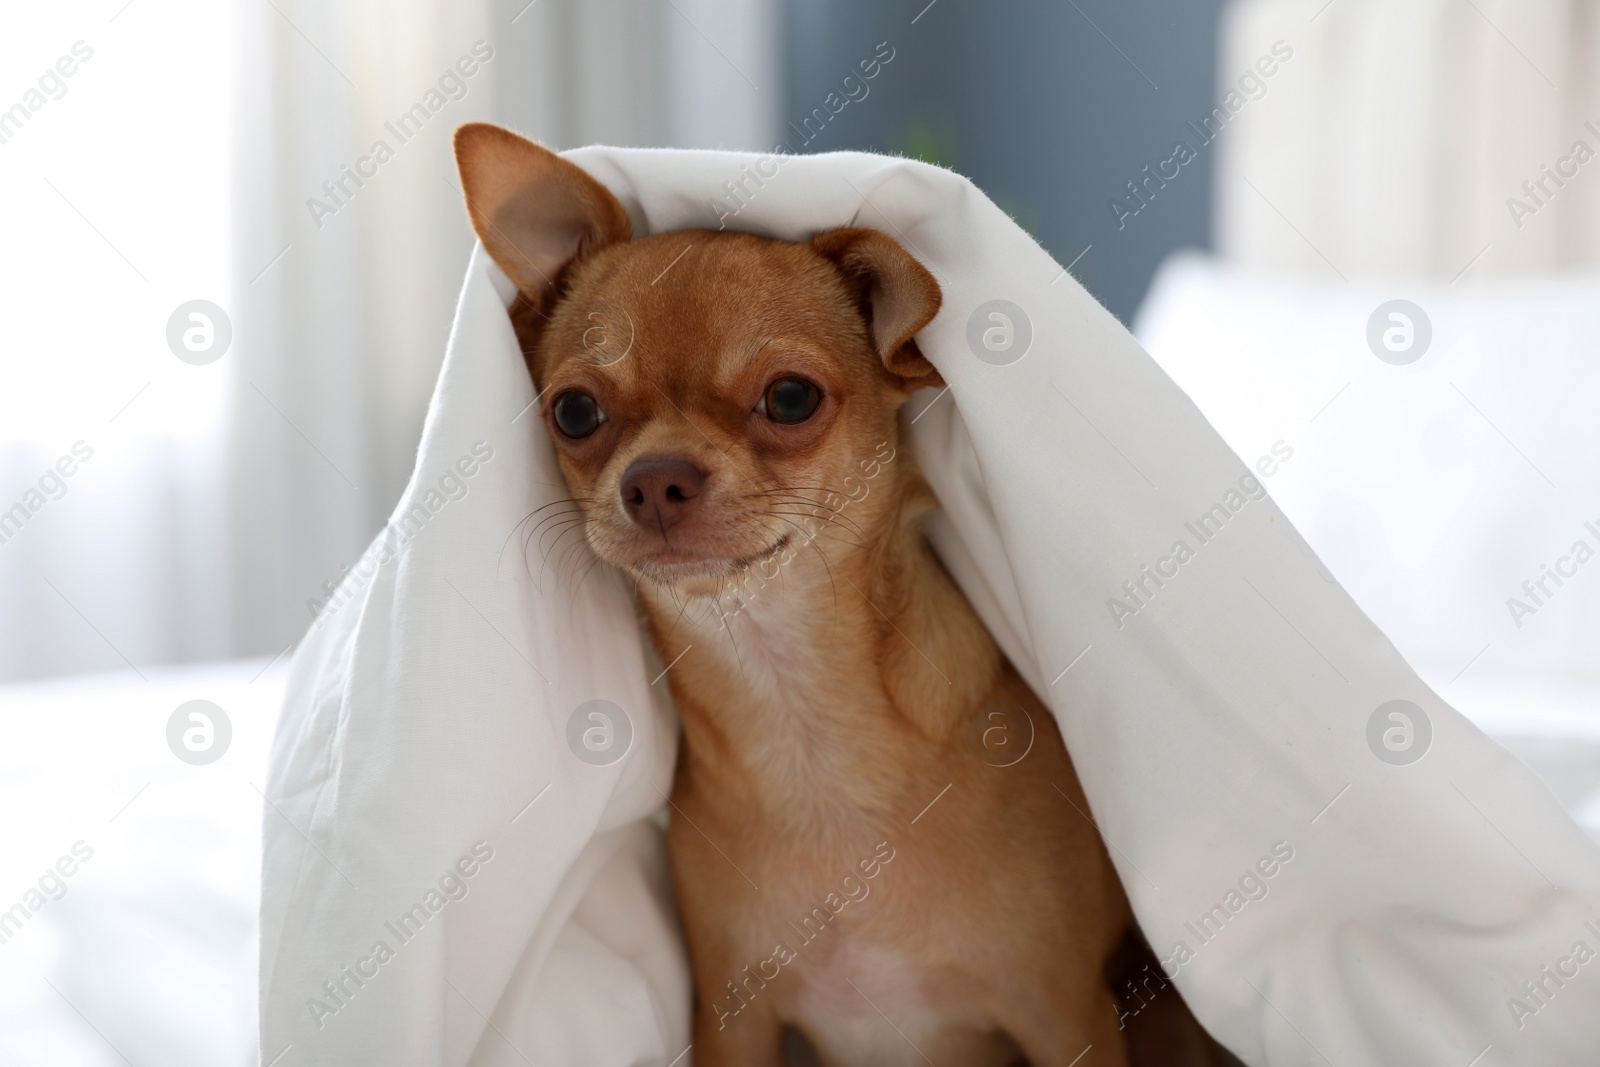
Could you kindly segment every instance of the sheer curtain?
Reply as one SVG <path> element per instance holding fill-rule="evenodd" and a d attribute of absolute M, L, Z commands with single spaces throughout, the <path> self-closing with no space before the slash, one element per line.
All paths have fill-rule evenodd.
<path fill-rule="evenodd" d="M 222 414 L 230 371 L 227 358 L 204 366 L 179 361 L 166 343 L 167 320 L 179 305 L 198 299 L 228 303 L 229 102 L 232 5 L 192 0 L 125 6 L 107 3 L 8 5 L 0 38 L 0 68 L 11 74 L 0 96 L 0 196 L 6 204 L 0 258 L 0 680 L 220 656 L 232 648 L 226 604 L 215 595 L 227 572 L 220 503 Z"/>
<path fill-rule="evenodd" d="M 1221 76 L 1236 81 L 1280 39 L 1294 52 L 1260 98 L 1247 101 L 1220 140 L 1216 184 L 1216 244 L 1224 257 L 1244 266 L 1338 279 L 1338 275 L 1484 280 L 1600 266 L 1600 4 L 1582 0 L 1234 0 L 1223 23 Z"/>
<path fill-rule="evenodd" d="M 765 149 L 780 136 L 776 0 L 271 0 L 255 3 L 176 1 L 160 5 L 108 3 L 94 13 L 40 8 L 26 34 L 0 42 L 7 69 L 46 70 L 79 39 L 93 52 L 55 98 L 0 146 L 0 188 L 19 209 L 8 221 L 0 400 L 0 513 L 21 502 L 25 515 L 0 531 L 0 680 L 284 651 L 310 624 L 313 608 L 380 527 L 407 477 L 471 243 L 450 154 L 450 132 L 464 120 L 496 120 L 560 148 L 592 142 Z M 176 360 L 164 337 L 169 314 L 192 298 L 219 304 L 232 325 L 231 347 L 215 362 L 199 367 Z M 46 472 L 79 441 L 94 452 L 58 490 Z"/>
<path fill-rule="evenodd" d="M 456 125 L 475 118 L 501 122 L 560 148 L 591 142 L 762 148 L 777 137 L 774 13 L 764 4 L 719 0 L 509 0 L 299 3 L 277 2 L 250 9 L 243 83 L 247 86 L 239 154 L 239 361 L 230 419 L 230 543 L 237 552 L 232 599 L 239 648 L 273 652 L 298 637 L 329 590 L 385 519 L 408 474 L 472 240 L 457 187 L 449 138 Z"/>

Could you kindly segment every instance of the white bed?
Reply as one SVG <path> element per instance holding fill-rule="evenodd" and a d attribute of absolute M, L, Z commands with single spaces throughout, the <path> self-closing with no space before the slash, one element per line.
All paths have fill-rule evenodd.
<path fill-rule="evenodd" d="M 255 1064 L 255 953 L 262 773 L 280 691 L 281 663 L 256 679 L 264 660 L 145 672 L 148 682 L 129 671 L 0 688 L 0 728 L 9 742 L 0 751 L 0 808 L 5 814 L 5 848 L 0 851 L 0 879 L 6 908 L 79 838 L 94 848 L 94 856 L 69 880 L 66 895 L 42 909 L 27 927 L 0 947 L 0 1063 L 22 1067 L 147 1067 L 243 1067 Z M 1530 678 L 1521 688 L 1457 685 L 1451 698 L 1533 766 L 1600 840 L 1600 729 L 1593 716 L 1595 693 L 1540 687 Z M 236 731 L 229 753 L 210 767 L 188 768 L 166 749 L 163 727 L 173 707 L 196 696 L 212 700 L 226 709 Z"/>
<path fill-rule="evenodd" d="M 1506 631 L 1494 606 L 1566 521 L 1562 493 L 1545 494 L 1462 405 L 1407 421 L 1394 413 L 1456 394 L 1486 397 L 1513 437 L 1528 436 L 1559 483 L 1596 470 L 1595 431 L 1561 412 L 1592 401 L 1581 366 L 1597 283 L 1578 282 L 1455 295 L 1441 291 L 1418 296 L 1433 309 L 1439 352 L 1405 382 L 1361 347 L 1365 310 L 1387 289 L 1275 284 L 1189 258 L 1168 266 L 1137 326 L 1143 342 L 1248 462 L 1285 439 L 1297 450 L 1266 484 L 1331 569 L 1436 689 L 1536 769 L 1592 836 L 1600 840 L 1600 686 L 1590 674 L 1600 616 L 1600 566 L 1552 605 L 1542 628 Z M 255 1063 L 256 922 L 265 761 L 286 665 L 259 660 L 137 673 L 126 671 L 0 688 L 0 806 L 6 830 L 0 856 L 0 909 L 8 909 L 80 840 L 94 852 L 65 882 L 66 892 L 0 945 L 0 1063 L 58 1067 L 120 1064 L 223 1067 Z M 166 721 L 179 704 L 198 697 L 223 706 L 233 725 L 231 748 L 217 763 L 194 768 L 167 748 Z M 1446 477 L 1451 453 L 1481 467 L 1466 483 Z M 1565 397 L 1533 379 L 1570 363 Z M 1495 364 L 1524 345 L 1537 350 L 1509 372 Z M 1550 437 L 1518 413 L 1537 409 L 1549 416 Z M 1365 506 L 1352 512 L 1346 496 L 1355 490 Z"/>
<path fill-rule="evenodd" d="M 1579 537 L 1600 548 L 1600 469 L 1600 425 L 1592 418 L 1600 381 L 1593 340 L 1600 328 L 1600 275 L 1574 275 L 1482 285 L 1394 281 L 1325 282 L 1244 270 L 1189 252 L 1175 256 L 1160 270 L 1133 329 L 1141 343 L 1197 404 L 1233 449 L 1249 463 L 1282 442 L 1295 453 L 1262 481 L 1329 569 L 1435 690 L 1536 769 L 1592 836 L 1600 838 L 1600 561 L 1581 567 L 1559 588 L 1550 580 L 1535 614 L 1514 616 L 1507 603 L 1513 596 L 1534 607 L 1522 583 L 1542 576 Z M 1398 298 L 1412 301 L 1426 316 L 1431 339 L 1412 363 L 1380 360 L 1368 343 L 1368 325 L 1379 308 Z"/>
<path fill-rule="evenodd" d="M 51 899 L 0 944 L 0 1063 L 33 1067 L 126 1067 L 229 1067 L 256 1063 L 256 941 L 263 772 L 280 697 L 284 664 L 259 660 L 160 670 L 124 671 L 0 687 L 0 811 L 4 826 L 0 856 L 0 911 L 21 902 L 63 855 L 73 875 L 45 880 Z M 223 707 L 234 730 L 229 748 L 215 764 L 193 767 L 176 758 L 166 744 L 166 722 L 178 705 L 195 698 Z"/>

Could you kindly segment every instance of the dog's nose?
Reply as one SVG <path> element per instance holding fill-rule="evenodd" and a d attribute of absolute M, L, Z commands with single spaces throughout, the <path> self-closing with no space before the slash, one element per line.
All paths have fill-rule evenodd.
<path fill-rule="evenodd" d="M 706 477 L 705 472 L 688 460 L 677 457 L 646 457 L 635 460 L 625 471 L 619 488 L 625 510 L 634 521 L 642 526 L 664 531 L 682 520 L 703 490 Z"/>

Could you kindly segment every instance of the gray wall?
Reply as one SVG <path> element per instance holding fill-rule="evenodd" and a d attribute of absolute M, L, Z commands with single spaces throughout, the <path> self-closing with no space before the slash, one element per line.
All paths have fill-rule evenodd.
<path fill-rule="evenodd" d="M 894 48 L 894 58 L 867 85 L 867 96 L 846 106 L 809 143 L 789 127 L 790 146 L 801 152 L 858 149 L 898 152 L 942 163 L 968 176 L 1022 224 L 1065 266 L 1092 244 L 1072 271 L 1114 314 L 1129 322 L 1162 258 L 1178 247 L 1209 247 L 1212 145 L 1161 187 L 1136 214 L 1119 221 L 1107 203 L 1114 195 L 1137 207 L 1125 184 L 1169 157 L 1180 138 L 1197 147 L 1201 142 L 1185 125 L 1210 113 L 1216 92 L 1215 55 L 1219 0 L 938 0 L 929 8 L 926 0 L 786 0 L 786 118 L 798 126 L 882 40 Z"/>

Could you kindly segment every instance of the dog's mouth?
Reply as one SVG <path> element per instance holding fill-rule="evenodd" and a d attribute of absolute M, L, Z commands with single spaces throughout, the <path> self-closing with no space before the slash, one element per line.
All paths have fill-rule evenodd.
<path fill-rule="evenodd" d="M 771 546 L 757 553 L 742 557 L 733 561 L 736 570 L 742 570 L 772 558 L 779 554 L 791 542 L 791 534 L 785 533 L 778 538 Z"/>
<path fill-rule="evenodd" d="M 698 552 L 691 549 L 667 547 L 641 556 L 627 567 L 640 577 L 659 585 L 674 585 L 703 580 L 724 580 L 735 577 L 749 569 L 776 557 L 792 542 L 792 535 L 786 532 L 770 545 L 756 552 L 734 557 Z"/>

